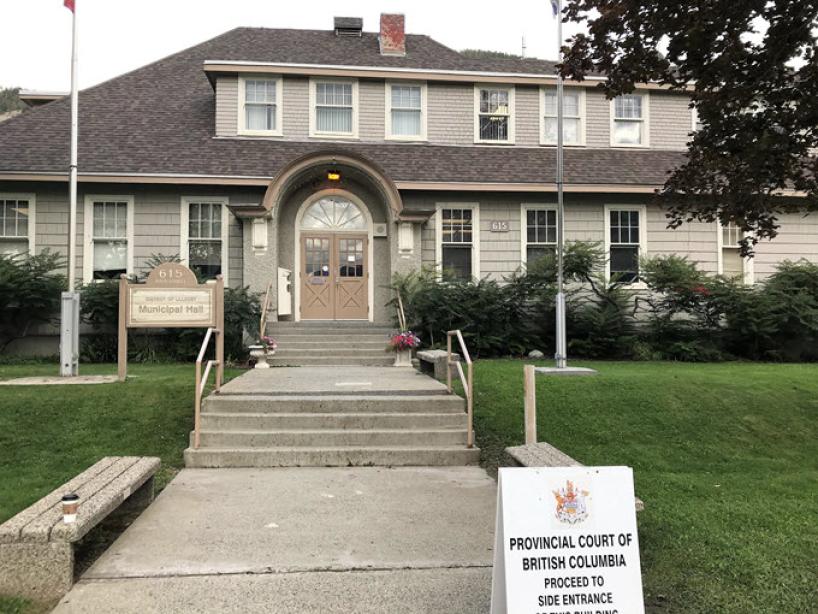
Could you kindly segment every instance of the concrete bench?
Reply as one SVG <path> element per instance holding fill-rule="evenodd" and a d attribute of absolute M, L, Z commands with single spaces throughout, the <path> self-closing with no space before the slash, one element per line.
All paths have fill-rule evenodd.
<path fill-rule="evenodd" d="M 59 600 L 71 587 L 74 580 L 74 547 L 87 533 L 127 500 L 127 506 L 137 508 L 146 507 L 153 499 L 153 479 L 161 460 L 154 457 L 105 457 L 82 473 L 18 514 L 0 526 L 0 594 L 12 595 L 43 601 Z M 63 522 L 61 496 L 75 492 L 80 498 L 76 521 L 68 525 Z"/>
<path fill-rule="evenodd" d="M 506 448 L 506 453 L 513 465 L 524 467 L 580 467 L 584 465 L 548 443 L 540 443 L 530 444 Z M 635 501 L 636 512 L 644 511 L 644 502 L 637 497 Z"/>
<path fill-rule="evenodd" d="M 426 373 L 432 373 L 436 380 L 446 380 L 447 370 L 447 360 L 448 354 L 446 350 L 423 350 L 417 352 L 416 355 L 420 362 L 420 371 Z M 452 357 L 454 361 L 460 361 L 460 355 L 453 352 Z"/>

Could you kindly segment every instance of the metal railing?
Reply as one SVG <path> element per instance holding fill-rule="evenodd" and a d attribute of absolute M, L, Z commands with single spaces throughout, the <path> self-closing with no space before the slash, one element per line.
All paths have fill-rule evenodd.
<path fill-rule="evenodd" d="M 460 330 L 447 331 L 447 387 L 450 394 L 452 393 L 452 366 L 455 366 L 464 389 L 467 403 L 467 421 L 468 425 L 467 438 L 467 447 L 472 448 L 474 444 L 473 417 L 473 364 L 469 353 Z M 461 353 L 467 366 L 467 376 L 464 372 L 461 362 L 452 360 L 452 339 L 455 335 L 459 343 Z"/>
<path fill-rule="evenodd" d="M 211 338 L 215 334 L 218 338 L 221 334 L 221 330 L 214 328 L 208 328 L 196 360 L 195 373 L 195 390 L 194 437 L 193 448 L 198 450 L 200 443 L 200 429 L 202 397 L 207 383 L 208 377 L 213 366 L 217 366 L 215 378 L 215 392 L 219 392 L 221 387 L 223 370 L 220 360 L 208 360 L 202 374 L 202 365 L 207 348 Z"/>
<path fill-rule="evenodd" d="M 400 292 L 396 290 L 396 308 L 398 321 L 401 333 L 407 331 L 407 325 L 405 313 L 401 295 Z"/>

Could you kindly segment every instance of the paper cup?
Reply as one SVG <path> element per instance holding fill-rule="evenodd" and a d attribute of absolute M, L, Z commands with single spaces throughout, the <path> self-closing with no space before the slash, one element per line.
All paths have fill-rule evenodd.
<path fill-rule="evenodd" d="M 79 504 L 79 495 L 72 493 L 62 496 L 63 519 L 64 523 L 68 524 L 76 522 L 77 511 Z"/>

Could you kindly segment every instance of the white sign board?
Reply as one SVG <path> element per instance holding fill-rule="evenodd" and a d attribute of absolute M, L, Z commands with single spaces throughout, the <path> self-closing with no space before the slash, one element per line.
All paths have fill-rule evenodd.
<path fill-rule="evenodd" d="M 172 289 L 132 286 L 130 289 L 128 319 L 128 327 L 175 326 L 212 326 L 214 321 L 213 302 L 214 294 L 212 288 L 203 287 L 195 288 Z"/>
<path fill-rule="evenodd" d="M 644 614 L 632 468 L 627 467 L 551 467 L 547 468 L 503 468 L 499 469 L 491 614 Z"/>

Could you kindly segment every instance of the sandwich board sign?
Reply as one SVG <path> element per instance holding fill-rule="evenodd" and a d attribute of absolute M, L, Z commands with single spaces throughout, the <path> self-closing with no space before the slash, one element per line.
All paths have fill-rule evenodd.
<path fill-rule="evenodd" d="M 149 274 L 144 284 L 131 283 L 125 275 L 120 277 L 119 308 L 118 369 L 120 382 L 125 380 L 127 369 L 127 328 L 212 328 L 216 330 L 217 359 L 221 370 L 223 364 L 224 294 L 224 280 L 219 274 L 215 281 L 199 284 L 195 274 L 187 267 L 177 262 L 165 262 L 155 267 Z"/>
<path fill-rule="evenodd" d="M 540 468 L 500 468 L 498 478 L 498 492 L 492 589 L 492 614 L 644 614 L 632 468 L 626 467 L 544 467 Z"/>

